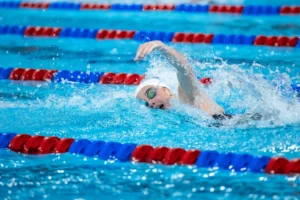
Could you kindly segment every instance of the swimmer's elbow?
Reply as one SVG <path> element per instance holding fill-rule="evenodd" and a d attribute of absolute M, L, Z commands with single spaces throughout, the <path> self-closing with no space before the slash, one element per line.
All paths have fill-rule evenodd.
<path fill-rule="evenodd" d="M 217 104 L 215 103 L 217 105 L 215 105 L 212 107 L 210 115 L 212 116 L 215 115 L 221 115 L 225 113 L 225 111 L 222 107 Z"/>

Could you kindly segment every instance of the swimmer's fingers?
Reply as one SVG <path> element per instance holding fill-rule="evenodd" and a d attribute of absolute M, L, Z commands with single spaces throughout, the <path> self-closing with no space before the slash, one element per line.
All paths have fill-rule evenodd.
<path fill-rule="evenodd" d="M 145 46 L 145 44 L 143 44 L 139 46 L 138 50 L 134 59 L 135 61 L 139 61 L 141 56 L 141 52 L 142 52 Z"/>
<path fill-rule="evenodd" d="M 162 43 L 161 41 L 151 41 L 153 42 L 149 42 L 141 45 L 140 46 L 137 52 L 134 60 L 139 61 L 137 60 L 144 59 L 146 55 L 150 54 L 155 48 L 159 47 Z"/>
<path fill-rule="evenodd" d="M 145 55 L 150 54 L 157 46 L 158 45 L 154 43 L 150 45 L 149 45 L 147 49 L 144 51 L 146 51 Z"/>
<path fill-rule="evenodd" d="M 145 56 L 151 53 L 155 47 L 155 44 L 153 43 L 147 43 L 149 44 L 145 45 L 141 52 L 140 56 L 143 60 L 145 57 Z"/>
<path fill-rule="evenodd" d="M 145 47 L 144 54 L 143 56 L 147 56 L 145 55 L 149 54 L 156 49 L 163 45 L 164 44 L 160 41 L 153 41 L 148 43 L 150 44 L 146 46 L 148 47 Z"/>
<path fill-rule="evenodd" d="M 152 45 L 151 43 L 147 43 L 140 45 L 140 46 L 135 57 L 135 60 L 138 61 L 142 59 L 144 59 L 144 58 L 147 54 L 149 47 L 149 46 L 153 46 Z"/>

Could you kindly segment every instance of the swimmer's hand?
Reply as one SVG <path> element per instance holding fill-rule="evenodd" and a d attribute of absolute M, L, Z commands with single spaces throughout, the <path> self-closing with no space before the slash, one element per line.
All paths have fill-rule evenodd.
<path fill-rule="evenodd" d="M 135 57 L 134 60 L 137 61 L 144 59 L 150 53 L 155 50 L 159 50 L 160 53 L 176 68 L 177 68 L 178 72 L 184 74 L 190 71 L 193 75 L 193 73 L 192 69 L 191 69 L 187 60 L 182 54 L 178 52 L 174 49 L 164 44 L 162 41 L 157 40 L 155 41 L 151 41 L 140 45 L 138 49 Z M 195 76 L 192 78 L 196 78 Z"/>
<path fill-rule="evenodd" d="M 144 59 L 146 55 L 150 54 L 152 51 L 158 48 L 160 48 L 166 45 L 163 42 L 159 41 L 150 41 L 152 42 L 148 42 L 140 45 L 137 52 L 135 57 L 134 60 L 137 61 Z"/>

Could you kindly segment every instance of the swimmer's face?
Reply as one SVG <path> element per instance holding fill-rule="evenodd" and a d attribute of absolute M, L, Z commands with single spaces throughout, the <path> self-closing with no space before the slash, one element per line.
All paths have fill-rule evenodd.
<path fill-rule="evenodd" d="M 145 101 L 146 105 L 151 108 L 156 109 L 162 109 L 164 110 L 170 107 L 170 99 L 172 95 L 171 91 L 168 89 L 167 88 L 158 86 L 159 87 L 151 86 L 145 86 L 145 87 L 141 89 L 137 95 L 137 99 L 138 98 L 144 101 Z M 151 89 L 156 89 L 156 93 L 155 97 L 150 99 L 147 94 Z"/>

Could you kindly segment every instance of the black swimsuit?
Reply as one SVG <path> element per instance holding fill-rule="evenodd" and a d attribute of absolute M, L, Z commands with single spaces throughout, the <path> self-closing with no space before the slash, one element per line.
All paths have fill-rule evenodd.
<path fill-rule="evenodd" d="M 212 115 L 212 116 L 215 120 L 220 121 L 233 118 L 233 116 L 229 114 L 227 114 L 223 113 L 225 114 L 218 114 Z M 262 119 L 262 115 L 258 113 L 253 113 L 255 114 L 245 114 L 244 116 L 248 117 L 253 120 L 260 120 Z"/>
<path fill-rule="evenodd" d="M 211 116 L 215 119 L 215 120 L 220 121 L 227 119 L 231 119 L 232 117 L 232 115 L 228 114 L 224 114 L 226 113 L 222 114 L 216 114 Z"/>

